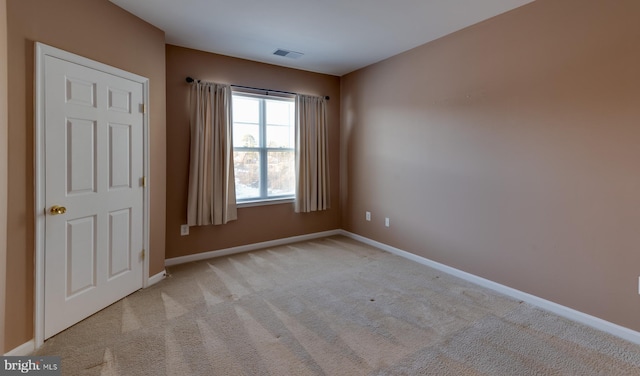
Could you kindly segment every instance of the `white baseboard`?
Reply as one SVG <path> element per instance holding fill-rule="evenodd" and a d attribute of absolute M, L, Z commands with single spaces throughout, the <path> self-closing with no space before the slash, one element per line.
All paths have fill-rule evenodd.
<path fill-rule="evenodd" d="M 343 230 L 331 230 L 322 232 L 315 233 L 268 241 L 218 250 L 205 252 L 191 255 L 183 256 L 167 259 L 165 261 L 165 266 L 167 267 L 191 262 L 204 260 L 216 257 L 226 256 L 241 253 L 247 252 L 270 247 L 274 247 L 293 243 L 331 236 L 343 234 Z"/>
<path fill-rule="evenodd" d="M 163 280 L 166 276 L 166 272 L 167 271 L 163 270 L 161 272 L 156 274 L 156 275 L 149 277 L 149 278 L 144 288 L 149 287 Z"/>
<path fill-rule="evenodd" d="M 31 354 L 35 349 L 35 340 L 31 340 L 21 345 L 6 353 L 5 356 L 27 356 Z"/>
<path fill-rule="evenodd" d="M 455 276 L 473 283 L 493 290 L 503 294 L 528 303 L 566 318 L 605 332 L 626 340 L 636 344 L 640 344 L 640 332 L 618 325 L 576 310 L 530 294 L 454 268 L 396 248 L 347 231 L 342 230 L 341 234 L 345 236 L 388 252 L 433 268 L 448 274 Z"/>

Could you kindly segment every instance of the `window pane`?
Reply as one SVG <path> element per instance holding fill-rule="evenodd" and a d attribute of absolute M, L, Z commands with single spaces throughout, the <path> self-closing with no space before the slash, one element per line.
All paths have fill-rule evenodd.
<path fill-rule="evenodd" d="M 234 95 L 232 98 L 232 114 L 234 123 L 259 123 L 259 119 L 260 115 L 259 108 L 260 99 L 240 96 Z"/>
<path fill-rule="evenodd" d="M 293 148 L 294 144 L 295 130 L 294 126 L 295 122 L 295 104 L 293 101 L 271 100 L 265 100 L 266 108 L 267 126 L 266 143 L 267 147 L 276 148 L 280 147 L 287 148 Z"/>
<path fill-rule="evenodd" d="M 254 124 L 240 123 L 234 122 L 233 127 L 233 147 L 260 147 L 260 139 L 259 124 Z"/>
<path fill-rule="evenodd" d="M 232 96 L 233 126 L 233 143 L 234 147 L 256 147 L 260 145 L 260 133 L 259 129 L 260 117 L 260 99 L 256 98 L 252 98 L 234 95 Z"/>
<path fill-rule="evenodd" d="M 236 196 L 237 200 L 253 198 L 260 198 L 260 160 L 259 153 L 255 151 L 234 151 L 234 160 Z"/>
<path fill-rule="evenodd" d="M 293 101 L 273 100 L 265 100 L 266 108 L 266 120 L 267 124 L 272 125 L 292 125 L 294 121 L 295 108 L 295 104 Z"/>
<path fill-rule="evenodd" d="M 272 148 L 294 148 L 294 139 L 295 135 L 293 127 L 276 125 L 268 125 L 267 128 L 267 147 Z"/>
<path fill-rule="evenodd" d="M 268 195 L 270 196 L 295 195 L 295 170 L 294 153 L 291 149 L 284 151 L 268 151 Z"/>

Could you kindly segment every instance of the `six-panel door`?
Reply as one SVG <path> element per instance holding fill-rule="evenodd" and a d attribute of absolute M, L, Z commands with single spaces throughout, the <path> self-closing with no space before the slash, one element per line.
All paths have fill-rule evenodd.
<path fill-rule="evenodd" d="M 45 339 L 55 334 L 142 287 L 143 263 L 142 257 L 143 237 L 143 191 L 141 180 L 143 173 L 143 85 L 127 79 L 46 55 L 45 66 L 45 197 L 46 207 L 45 236 Z M 66 209 L 62 214 L 59 210 L 50 211 L 53 206 Z"/>

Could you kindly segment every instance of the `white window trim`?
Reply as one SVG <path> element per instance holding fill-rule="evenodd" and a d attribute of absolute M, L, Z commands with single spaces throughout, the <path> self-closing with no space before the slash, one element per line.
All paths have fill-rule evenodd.
<path fill-rule="evenodd" d="M 238 201 L 236 205 L 237 208 L 241 208 L 272 205 L 287 204 L 293 204 L 295 201 L 295 197 L 289 197 L 286 198 L 262 199 L 258 200 Z"/>

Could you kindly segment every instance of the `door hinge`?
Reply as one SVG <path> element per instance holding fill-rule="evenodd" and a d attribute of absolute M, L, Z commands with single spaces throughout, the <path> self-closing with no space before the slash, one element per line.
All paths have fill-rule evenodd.
<path fill-rule="evenodd" d="M 146 114 L 147 112 L 146 104 L 142 104 L 141 103 L 140 108 L 141 113 Z"/>
<path fill-rule="evenodd" d="M 146 176 L 143 176 L 141 179 L 141 185 L 142 187 L 146 187 Z"/>
<path fill-rule="evenodd" d="M 141 257 L 143 261 L 145 258 L 145 251 L 144 248 L 141 252 Z"/>

